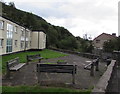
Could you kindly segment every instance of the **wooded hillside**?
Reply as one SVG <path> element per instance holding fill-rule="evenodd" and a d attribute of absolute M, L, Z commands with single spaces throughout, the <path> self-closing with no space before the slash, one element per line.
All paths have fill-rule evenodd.
<path fill-rule="evenodd" d="M 57 26 L 55 26 L 49 23 L 45 20 L 43 18 L 31 13 L 20 10 L 15 8 L 15 7 L 14 3 L 9 3 L 9 5 L 7 5 L 4 3 L 2 3 L 2 16 L 16 23 L 20 24 L 20 25 L 25 27 L 31 30 L 43 30 L 47 35 L 47 47 L 54 47 L 63 49 L 72 50 L 77 50 L 84 51 L 88 50 L 86 49 L 87 48 L 89 48 L 89 44 L 88 41 L 85 40 L 79 37 L 79 39 L 77 36 L 77 38 L 71 34 L 68 30 L 63 27 Z M 87 47 L 85 49 L 84 45 L 85 46 Z"/>

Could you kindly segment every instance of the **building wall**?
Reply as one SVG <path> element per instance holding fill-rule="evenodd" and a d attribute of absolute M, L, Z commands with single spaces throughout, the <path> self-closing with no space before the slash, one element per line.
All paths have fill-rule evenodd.
<path fill-rule="evenodd" d="M 107 34 L 101 34 L 101 35 L 94 39 L 93 42 L 93 46 L 96 48 L 103 49 L 104 42 L 115 39 L 115 37 L 111 35 Z"/>
<path fill-rule="evenodd" d="M 4 53 L 2 54 L 5 54 L 6 48 L 6 42 L 5 44 L 6 38 L 6 32 L 5 32 L 7 29 L 6 22 L 4 20 L 4 25 L 3 29 L 1 29 L 0 33 L 3 33 L 1 34 L 0 34 L 1 36 L 0 37 L 3 41 L 2 45 L 3 45 L 0 50 L 3 50 L 1 51 L 2 53 L 1 52 L 0 54 Z"/>
<path fill-rule="evenodd" d="M 7 54 L 15 52 L 27 50 L 31 49 L 35 48 L 33 49 L 37 49 L 38 46 L 36 45 L 38 44 L 37 39 L 38 33 L 34 32 L 31 31 L 21 26 L 6 19 L 2 17 L 0 17 L 0 21 L 3 21 L 4 23 L 3 29 L 0 28 L 0 40 L 2 40 L 2 48 L 0 45 L 0 55 Z M 12 52 L 5 52 L 8 50 L 5 48 L 9 47 L 7 45 L 7 42 L 9 39 L 7 35 L 8 35 L 8 31 L 7 28 L 8 26 L 7 25 L 9 24 L 13 26 L 12 36 L 13 35 L 11 39 L 12 39 Z M 44 49 L 46 46 L 45 47 L 46 43 L 46 39 L 43 38 L 46 38 L 46 34 L 42 32 L 40 32 L 39 35 L 40 36 L 39 43 L 39 49 Z"/>
<path fill-rule="evenodd" d="M 46 34 L 44 32 L 34 31 L 32 34 L 32 42 L 31 49 L 45 49 L 46 47 Z"/>
<path fill-rule="evenodd" d="M 38 49 L 38 32 L 33 32 L 32 35 L 32 41 L 31 48 L 34 49 Z"/>
<path fill-rule="evenodd" d="M 39 39 L 40 45 L 39 44 L 40 48 L 41 49 L 45 49 L 46 47 L 46 34 L 44 32 L 40 32 L 40 41 Z"/>

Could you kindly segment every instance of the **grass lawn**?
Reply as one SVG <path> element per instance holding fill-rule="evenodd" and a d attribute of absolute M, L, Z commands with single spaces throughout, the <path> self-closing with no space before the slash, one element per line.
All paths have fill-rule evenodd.
<path fill-rule="evenodd" d="M 73 92 L 81 94 L 90 94 L 91 92 L 91 90 L 79 90 L 64 88 L 55 88 L 51 87 L 47 88 L 49 87 L 43 88 L 39 86 L 3 86 L 2 89 L 3 94 L 4 92 L 8 93 L 6 92 L 16 92 L 14 93 L 23 92 L 32 92 L 30 93 L 35 92 L 37 93 L 42 92 L 57 92 L 57 94 L 63 92 L 69 92 L 73 93 Z"/>
<path fill-rule="evenodd" d="M 117 69 L 120 70 L 120 66 L 119 65 Z"/>
<path fill-rule="evenodd" d="M 26 62 L 26 55 L 32 55 L 37 54 L 41 54 L 41 56 L 45 59 L 56 58 L 66 56 L 66 54 L 61 53 L 50 50 L 46 49 L 42 51 L 32 51 L 22 52 L 13 54 L 5 55 L 7 56 L 2 56 L 2 62 L 0 62 L 0 66 L 2 63 L 2 72 L 5 73 L 6 69 L 6 63 L 4 62 L 8 62 L 7 61 L 15 58 L 18 57 L 20 58 L 20 62 L 22 63 Z"/>
<path fill-rule="evenodd" d="M 56 63 L 46 62 L 45 64 L 58 64 Z"/>

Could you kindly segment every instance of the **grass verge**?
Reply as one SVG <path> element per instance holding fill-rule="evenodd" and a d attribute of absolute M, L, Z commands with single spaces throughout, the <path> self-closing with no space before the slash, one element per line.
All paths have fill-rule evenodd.
<path fill-rule="evenodd" d="M 53 92 L 58 94 L 59 93 L 63 92 L 66 93 L 66 92 L 70 93 L 74 93 L 75 91 L 75 93 L 84 94 L 90 94 L 91 92 L 91 90 L 78 90 L 74 89 L 62 88 L 56 88 L 52 87 L 46 88 L 48 87 L 44 88 L 43 88 L 39 86 L 3 86 L 2 89 L 3 94 L 4 93 L 8 93 L 8 92 L 12 93 L 13 91 L 14 94 L 19 92 L 23 92 L 30 93 L 28 92 L 35 93 L 46 92 L 50 93 L 48 92 Z"/>
<path fill-rule="evenodd" d="M 43 63 L 46 64 L 57 64 L 57 63 L 45 62 L 47 63 Z"/>
<path fill-rule="evenodd" d="M 0 65 L 2 65 L 2 72 L 5 73 L 6 71 L 6 63 L 4 62 L 6 62 L 17 57 L 21 58 L 20 59 L 20 62 L 23 63 L 27 61 L 26 59 L 26 55 L 30 55 L 41 54 L 41 56 L 45 59 L 56 58 L 66 56 L 68 55 L 61 53 L 47 49 L 46 49 L 42 51 L 29 51 L 23 52 L 12 54 L 7 55 L 3 56 L 2 57 L 2 62 L 0 62 Z"/>

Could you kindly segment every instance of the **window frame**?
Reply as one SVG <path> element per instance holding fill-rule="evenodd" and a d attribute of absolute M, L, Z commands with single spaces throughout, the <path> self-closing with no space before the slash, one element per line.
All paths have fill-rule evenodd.
<path fill-rule="evenodd" d="M 12 24 L 8 23 L 7 24 L 7 31 L 13 32 L 14 30 L 14 26 Z"/>
<path fill-rule="evenodd" d="M 0 23 L 2 23 L 1 27 L 0 25 L 0 30 L 3 30 L 4 28 L 4 21 L 2 20 L 0 20 Z"/>
<path fill-rule="evenodd" d="M 3 39 L 0 39 L 0 48 L 3 48 Z"/>
<path fill-rule="evenodd" d="M 20 43 L 21 49 L 23 49 L 25 45 L 24 46 L 24 41 L 20 41 L 22 42 Z"/>
<path fill-rule="evenodd" d="M 13 50 L 13 40 L 11 39 L 7 39 L 6 51 L 7 53 L 11 53 Z"/>
<path fill-rule="evenodd" d="M 21 28 L 21 36 L 25 36 L 25 33 L 24 28 Z"/>
<path fill-rule="evenodd" d="M 17 33 L 18 29 L 18 26 L 15 26 L 14 28 L 14 32 Z"/>
<path fill-rule="evenodd" d="M 13 52 L 13 35 L 14 29 L 14 25 L 10 23 L 7 23 L 7 33 L 6 37 L 7 35 L 6 46 L 6 53 L 10 53 Z"/>
<path fill-rule="evenodd" d="M 18 41 L 19 40 L 15 40 L 14 43 L 15 47 L 17 47 Z"/>

